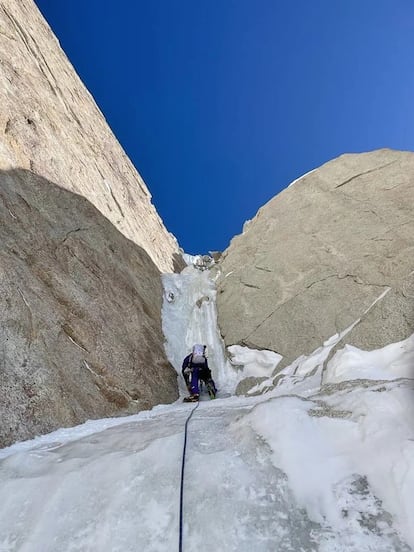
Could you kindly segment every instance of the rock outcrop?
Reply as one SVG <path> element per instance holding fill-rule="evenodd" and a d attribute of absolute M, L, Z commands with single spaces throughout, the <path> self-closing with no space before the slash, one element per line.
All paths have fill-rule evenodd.
<path fill-rule="evenodd" d="M 166 359 L 160 318 L 162 295 L 160 271 L 170 272 L 184 265 L 176 240 L 166 229 L 151 202 L 150 193 L 109 128 L 91 96 L 85 88 L 32 0 L 0 0 L 0 218 L 0 446 L 60 427 L 77 424 L 88 419 L 134 412 L 177 399 L 176 373 Z"/>
<path fill-rule="evenodd" d="M 159 271 L 144 249 L 126 238 L 85 198 L 63 189 L 35 174 L 19 169 L 0 173 L 0 446 L 65 426 L 75 425 L 88 419 L 131 413 L 150 408 L 155 404 L 171 402 L 178 397 L 176 373 L 165 358 L 161 325 L 161 307 L 162 289 Z"/>
<path fill-rule="evenodd" d="M 279 368 L 285 366 L 302 354 L 309 354 L 334 334 L 341 333 L 359 319 L 362 319 L 342 341 L 369 350 L 402 340 L 414 333 L 414 153 L 380 150 L 364 154 L 344 155 L 305 175 L 261 208 L 253 220 L 246 224 L 243 234 L 234 238 L 220 261 L 217 303 L 219 325 L 226 345 L 243 344 L 256 349 L 270 349 L 284 356 Z"/>
<path fill-rule="evenodd" d="M 161 271 L 174 272 L 174 267 L 183 265 L 176 240 L 165 228 L 152 203 L 148 189 L 117 141 L 91 96 L 82 83 L 60 47 L 55 37 L 32 0 L 0 0 L 0 77 L 2 84 L 0 91 L 0 170 L 19 168 L 27 169 L 68 190 L 81 194 L 97 207 L 125 236 L 145 249 Z"/>

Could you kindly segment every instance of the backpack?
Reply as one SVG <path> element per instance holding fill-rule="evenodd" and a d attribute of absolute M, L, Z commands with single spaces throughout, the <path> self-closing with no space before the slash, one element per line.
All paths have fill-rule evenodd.
<path fill-rule="evenodd" d="M 206 360 L 205 353 L 205 346 L 203 345 L 197 344 L 193 346 L 191 361 L 192 364 L 202 364 L 204 365 Z"/>

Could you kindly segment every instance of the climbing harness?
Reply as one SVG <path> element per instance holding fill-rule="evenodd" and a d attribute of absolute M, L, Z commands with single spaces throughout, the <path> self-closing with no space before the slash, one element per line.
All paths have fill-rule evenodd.
<path fill-rule="evenodd" d="M 188 416 L 185 423 L 184 436 L 183 452 L 182 457 L 181 474 L 180 493 L 180 501 L 179 524 L 179 552 L 182 552 L 183 528 L 183 500 L 184 482 L 185 460 L 187 440 L 187 432 L 188 424 L 193 414 L 199 405 L 199 401 L 192 410 Z"/>

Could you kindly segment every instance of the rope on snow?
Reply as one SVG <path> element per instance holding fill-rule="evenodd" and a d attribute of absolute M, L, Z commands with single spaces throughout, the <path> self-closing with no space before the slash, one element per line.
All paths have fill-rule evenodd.
<path fill-rule="evenodd" d="M 184 436 L 183 452 L 182 459 L 181 472 L 180 495 L 180 501 L 179 524 L 179 552 L 182 552 L 183 530 L 183 501 L 184 481 L 185 461 L 187 441 L 187 432 L 188 424 L 193 414 L 199 405 L 199 401 L 192 410 L 188 416 L 185 423 Z"/>

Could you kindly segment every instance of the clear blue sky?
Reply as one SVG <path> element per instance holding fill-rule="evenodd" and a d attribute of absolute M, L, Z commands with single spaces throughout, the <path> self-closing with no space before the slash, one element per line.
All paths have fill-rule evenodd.
<path fill-rule="evenodd" d="M 414 1 L 406 0 L 108 0 L 35 0 L 68 56 L 105 115 L 112 129 L 151 191 L 154 203 L 165 224 L 188 254 L 225 249 L 233 236 L 241 232 L 244 221 L 253 217 L 260 207 L 300 175 L 345 152 L 361 152 L 383 147 L 414 150 Z"/>

